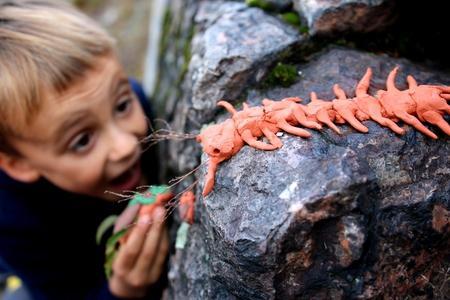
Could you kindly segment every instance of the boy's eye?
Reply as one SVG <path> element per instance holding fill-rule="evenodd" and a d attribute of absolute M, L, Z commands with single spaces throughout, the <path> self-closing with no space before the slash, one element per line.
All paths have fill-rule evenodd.
<path fill-rule="evenodd" d="M 83 132 L 76 136 L 75 138 L 69 146 L 69 149 L 75 152 L 80 153 L 85 151 L 88 150 L 92 142 L 93 138 L 91 133 L 87 132 Z"/>
<path fill-rule="evenodd" d="M 121 99 L 117 104 L 115 108 L 115 110 L 118 114 L 123 115 L 127 113 L 128 113 L 131 108 L 132 102 L 133 101 L 132 98 L 128 97 L 128 98 Z"/>

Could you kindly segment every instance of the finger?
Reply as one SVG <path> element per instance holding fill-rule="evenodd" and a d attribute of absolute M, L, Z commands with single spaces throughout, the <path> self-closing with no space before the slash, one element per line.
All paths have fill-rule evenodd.
<path fill-rule="evenodd" d="M 109 289 L 113 295 L 120 298 L 124 298 L 128 299 L 132 297 L 135 298 L 140 298 L 145 296 L 145 292 L 147 292 L 143 289 L 137 289 L 125 281 L 122 277 L 118 276 L 115 276 L 114 273 L 112 277 L 109 281 Z"/>
<path fill-rule="evenodd" d="M 115 233 L 125 228 L 131 224 L 134 220 L 137 215 L 139 210 L 141 206 L 140 204 L 136 204 L 136 205 L 129 206 L 125 208 L 125 209 L 120 215 L 117 219 L 114 226 L 113 233 Z"/>
<path fill-rule="evenodd" d="M 345 120 L 353 127 L 357 130 L 361 132 L 366 133 L 368 132 L 368 128 L 363 125 L 363 124 L 359 122 L 351 112 L 351 111 L 346 109 L 342 109 L 338 111 L 339 115 Z"/>
<path fill-rule="evenodd" d="M 164 229 L 164 225 L 165 209 L 158 207 L 154 212 L 152 216 L 153 221 L 149 230 L 146 236 L 145 241 L 140 254 L 137 259 L 134 267 L 132 271 L 132 277 L 137 277 L 139 278 L 146 277 L 150 268 L 154 261 L 156 256 L 156 252 L 159 246 L 160 241 L 162 233 Z"/>
<path fill-rule="evenodd" d="M 164 228 L 164 229 L 159 247 L 157 251 L 157 255 L 151 268 L 148 275 L 148 279 L 150 284 L 156 283 L 160 277 L 162 272 L 164 269 L 164 264 L 165 264 L 169 249 L 169 237 L 167 228 Z"/>
<path fill-rule="evenodd" d="M 113 268 L 114 271 L 122 274 L 132 269 L 140 253 L 145 240 L 145 236 L 150 225 L 151 221 L 151 217 L 149 215 L 145 215 L 140 217 L 137 223 L 133 228 L 129 237 L 126 243 L 120 247 L 119 251 L 115 260 Z"/>
<path fill-rule="evenodd" d="M 437 85 L 433 86 L 433 85 L 431 86 L 439 89 L 443 92 L 446 93 L 450 93 L 450 86 L 443 86 Z"/>
<path fill-rule="evenodd" d="M 424 119 L 428 122 L 437 126 L 444 132 L 448 135 L 450 136 L 450 126 L 440 114 L 434 111 L 428 111 L 422 114 L 422 115 Z"/>
<path fill-rule="evenodd" d="M 437 138 L 436 134 L 435 134 L 421 123 L 418 119 L 413 116 L 408 114 L 408 113 L 401 111 L 394 111 L 394 113 L 398 118 L 402 120 L 406 123 L 412 126 L 424 134 L 434 139 L 438 139 Z"/>
<path fill-rule="evenodd" d="M 445 99 L 448 100 L 450 100 L 450 94 L 445 94 L 441 93 L 440 96 Z"/>

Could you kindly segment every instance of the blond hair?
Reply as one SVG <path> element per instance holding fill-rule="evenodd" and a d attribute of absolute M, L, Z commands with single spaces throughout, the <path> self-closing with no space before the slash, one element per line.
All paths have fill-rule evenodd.
<path fill-rule="evenodd" d="M 75 9 L 62 1 L 42 0 L 14 0 L 10 1 L 0 0 L 0 151 L 7 152 L 12 150 L 7 143 L 7 137 L 15 135 L 28 124 L 39 110 L 44 96 L 43 91 L 50 91 L 58 93 L 63 92 L 89 69 L 93 68 L 98 57 L 114 51 L 114 42 L 111 37 L 92 20 Z"/>

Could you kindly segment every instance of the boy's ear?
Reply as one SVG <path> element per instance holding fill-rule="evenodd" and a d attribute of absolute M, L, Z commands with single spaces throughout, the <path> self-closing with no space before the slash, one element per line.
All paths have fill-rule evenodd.
<path fill-rule="evenodd" d="M 18 181 L 29 183 L 37 181 L 40 177 L 40 174 L 37 169 L 36 169 L 27 162 L 26 159 L 19 156 L 11 155 L 1 152 L 0 153 L 0 169 L 4 171 L 7 175 L 14 179 Z"/>

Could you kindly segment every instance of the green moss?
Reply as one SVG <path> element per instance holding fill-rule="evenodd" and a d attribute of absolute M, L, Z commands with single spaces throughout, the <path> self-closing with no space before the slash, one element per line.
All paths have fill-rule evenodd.
<path fill-rule="evenodd" d="M 299 28 L 300 33 L 305 34 L 307 34 L 309 31 L 309 29 L 307 25 L 300 25 Z"/>
<path fill-rule="evenodd" d="M 289 12 L 281 14 L 281 18 L 287 23 L 288 23 L 296 27 L 298 27 L 302 24 L 301 23 L 300 19 L 297 13 L 290 11 L 292 12 Z"/>
<path fill-rule="evenodd" d="M 274 86 L 280 86 L 287 87 L 293 84 L 297 79 L 299 75 L 298 74 L 296 66 L 292 65 L 286 64 L 279 62 L 271 71 L 262 84 L 263 88 L 268 88 Z"/>
<path fill-rule="evenodd" d="M 183 57 L 184 59 L 181 71 L 180 72 L 179 84 L 181 84 L 181 83 L 184 78 L 184 77 L 188 70 L 190 61 L 192 56 L 191 49 L 191 43 L 195 32 L 195 28 L 196 27 L 192 26 L 190 27 L 188 36 L 184 44 L 183 49 Z"/>
<path fill-rule="evenodd" d="M 156 107 L 157 115 L 163 115 L 165 99 L 168 99 L 159 97 L 162 94 L 167 97 L 167 92 L 162 89 L 161 85 L 162 78 L 161 73 L 164 68 L 164 55 L 167 51 L 169 47 L 170 39 L 171 35 L 172 15 L 170 8 L 167 8 L 164 14 L 162 26 L 161 31 L 161 35 L 159 43 L 159 47 L 158 51 L 159 51 L 158 57 L 160 58 L 158 70 L 159 74 L 160 73 L 156 80 L 155 88 L 153 94 L 155 98 L 154 102 Z"/>
<path fill-rule="evenodd" d="M 299 32 L 303 34 L 307 34 L 309 32 L 309 28 L 301 22 L 299 15 L 295 12 L 294 11 L 290 11 L 282 14 L 280 16 L 283 21 L 295 27 L 299 30 Z"/>
<path fill-rule="evenodd" d="M 246 4 L 251 7 L 257 7 L 263 10 L 268 11 L 272 11 L 275 9 L 273 5 L 265 0 L 246 0 Z"/>

